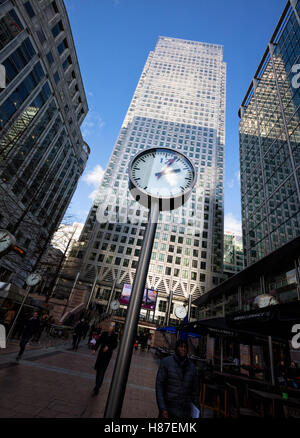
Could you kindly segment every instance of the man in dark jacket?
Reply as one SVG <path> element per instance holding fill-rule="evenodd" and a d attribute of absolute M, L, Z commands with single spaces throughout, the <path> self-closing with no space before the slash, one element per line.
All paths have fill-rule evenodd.
<path fill-rule="evenodd" d="M 188 350 L 188 346 L 185 340 L 179 339 L 176 344 L 175 354 L 161 360 L 156 380 L 156 397 L 158 406 L 160 413 L 160 418 L 178 418 L 187 417 L 191 418 L 191 403 L 198 405 L 199 392 L 196 368 L 187 356 Z"/>
<path fill-rule="evenodd" d="M 73 347 L 72 345 L 73 350 L 77 350 L 81 339 L 84 333 L 85 321 L 84 319 L 81 319 L 77 324 L 74 329 L 73 338 Z"/>
<path fill-rule="evenodd" d="M 26 345 L 29 341 L 35 334 L 39 332 L 40 326 L 40 319 L 38 313 L 39 312 L 34 312 L 32 317 L 25 323 L 22 335 L 20 342 L 20 350 L 16 359 L 18 361 L 20 360 L 24 352 Z"/>
<path fill-rule="evenodd" d="M 105 372 L 109 364 L 113 351 L 118 345 L 118 340 L 117 335 L 114 331 L 115 327 L 115 323 L 111 323 L 109 327 L 108 331 L 103 332 L 99 338 L 94 348 L 93 352 L 94 354 L 100 345 L 100 347 L 97 359 L 95 365 L 95 370 L 97 371 L 96 378 L 96 383 L 93 392 L 94 396 L 98 394 L 103 381 Z"/>

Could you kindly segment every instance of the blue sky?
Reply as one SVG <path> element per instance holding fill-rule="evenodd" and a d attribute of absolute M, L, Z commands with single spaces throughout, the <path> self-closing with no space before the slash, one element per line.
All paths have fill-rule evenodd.
<path fill-rule="evenodd" d="M 241 218 L 239 171 L 238 117 L 237 112 L 286 3 L 282 0 L 193 0 L 65 0 L 90 110 L 82 127 L 83 136 L 92 149 L 86 168 L 71 202 L 68 213 L 74 215 L 74 220 L 84 222 L 92 203 L 92 195 L 107 164 L 122 123 L 149 52 L 154 49 L 158 36 L 167 36 L 224 45 L 224 60 L 227 64 L 226 146 L 225 163 L 225 227 L 233 230 L 238 229 Z"/>

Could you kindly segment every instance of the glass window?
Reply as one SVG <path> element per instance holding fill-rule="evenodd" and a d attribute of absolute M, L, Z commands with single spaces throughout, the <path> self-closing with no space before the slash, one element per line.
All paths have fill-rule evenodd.
<path fill-rule="evenodd" d="M 296 270 L 291 263 L 288 267 L 280 272 L 275 273 L 266 277 L 266 290 L 268 294 L 275 296 L 279 303 L 283 303 L 298 300 L 297 287 L 297 283 Z"/>
<path fill-rule="evenodd" d="M 24 8 L 25 6 L 26 11 L 30 18 L 34 17 L 35 15 L 35 13 L 31 5 L 30 1 L 28 1 L 24 3 Z"/>
<path fill-rule="evenodd" d="M 59 54 L 62 54 L 68 47 L 67 41 L 66 39 L 62 41 L 57 48 Z"/>
<path fill-rule="evenodd" d="M 58 72 L 56 71 L 53 76 L 56 84 L 60 81 L 60 78 Z"/>
<path fill-rule="evenodd" d="M 52 64 L 54 61 L 54 59 L 51 51 L 49 51 L 47 55 L 46 54 L 49 65 L 53 65 Z"/>
<path fill-rule="evenodd" d="M 15 38 L 23 29 L 23 27 L 14 9 L 11 9 L 7 14 L 3 16 L 0 20 L 1 35 L 0 42 L 0 49 L 4 48 L 7 44 Z"/>
<path fill-rule="evenodd" d="M 55 39 L 56 37 L 56 36 L 60 34 L 63 30 L 63 26 L 61 21 L 59 21 L 52 29 L 52 34 Z"/>

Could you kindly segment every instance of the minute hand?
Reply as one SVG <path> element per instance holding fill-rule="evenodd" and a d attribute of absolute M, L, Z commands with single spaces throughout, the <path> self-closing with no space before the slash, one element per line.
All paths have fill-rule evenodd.
<path fill-rule="evenodd" d="M 176 169 L 166 168 L 159 172 L 155 173 L 155 177 L 156 175 L 158 179 L 163 175 L 170 173 L 177 173 L 181 172 L 181 169 Z"/>

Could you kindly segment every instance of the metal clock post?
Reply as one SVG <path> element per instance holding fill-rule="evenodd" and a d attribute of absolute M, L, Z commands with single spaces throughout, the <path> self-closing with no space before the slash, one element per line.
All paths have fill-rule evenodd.
<path fill-rule="evenodd" d="M 133 349 L 134 339 L 136 333 L 147 275 L 160 211 L 170 211 L 183 205 L 190 195 L 196 180 L 196 172 L 192 163 L 181 153 L 171 148 L 150 148 L 138 153 L 131 161 L 129 167 L 129 189 L 134 199 L 149 210 L 149 217 L 133 285 L 122 338 L 119 349 L 105 410 L 104 418 L 120 418 Z"/>
<path fill-rule="evenodd" d="M 15 325 L 23 307 L 28 296 L 31 290 L 31 288 L 39 284 L 42 280 L 42 278 L 40 274 L 36 273 L 30 273 L 26 279 L 26 283 L 28 287 L 27 291 L 23 299 L 19 309 L 16 316 L 15 317 L 12 325 L 7 335 L 6 341 L 7 340 L 8 341 L 14 329 Z"/>

